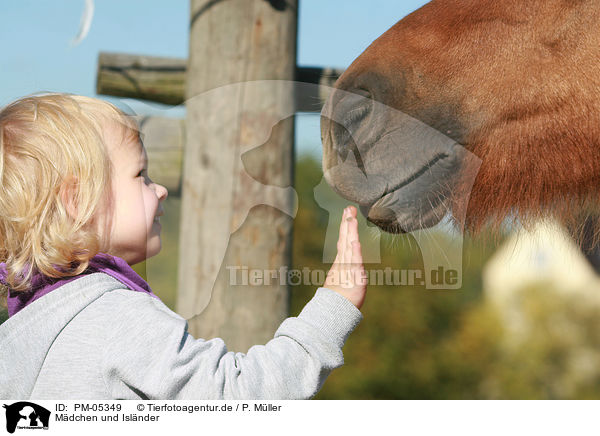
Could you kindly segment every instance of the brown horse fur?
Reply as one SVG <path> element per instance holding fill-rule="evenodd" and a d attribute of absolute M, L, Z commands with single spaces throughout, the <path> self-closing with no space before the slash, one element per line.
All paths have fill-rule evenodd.
<path fill-rule="evenodd" d="M 471 191 L 466 218 L 466 228 L 477 234 L 487 223 L 496 228 L 508 217 L 527 225 L 537 219 L 552 214 L 577 234 L 584 216 L 599 216 L 600 192 L 600 0 L 434 0 L 394 25 L 374 42 L 346 71 L 335 85 L 342 90 L 368 89 L 376 100 L 402 111 L 447 134 L 483 160 L 473 187 L 456 185 L 453 192 L 457 194 L 451 206 L 455 212 L 466 206 L 457 200 L 467 191 Z"/>

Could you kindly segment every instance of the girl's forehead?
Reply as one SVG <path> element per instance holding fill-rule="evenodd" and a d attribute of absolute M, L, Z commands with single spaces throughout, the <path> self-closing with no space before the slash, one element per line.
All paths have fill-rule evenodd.
<path fill-rule="evenodd" d="M 122 142 L 119 147 L 121 151 L 121 156 L 127 156 L 127 160 L 134 160 L 137 162 L 143 162 L 147 157 L 146 151 L 144 146 L 139 137 L 126 137 Z"/>
<path fill-rule="evenodd" d="M 142 144 L 139 130 L 115 121 L 113 121 L 106 124 L 104 128 L 105 138 L 107 145 L 116 148 L 121 148 L 130 149 L 132 148 L 141 152 Z"/>
<path fill-rule="evenodd" d="M 105 134 L 106 146 L 112 162 L 118 167 L 124 167 L 137 166 L 144 163 L 147 158 L 147 154 L 137 130 L 134 130 L 117 125 L 107 128 Z"/>

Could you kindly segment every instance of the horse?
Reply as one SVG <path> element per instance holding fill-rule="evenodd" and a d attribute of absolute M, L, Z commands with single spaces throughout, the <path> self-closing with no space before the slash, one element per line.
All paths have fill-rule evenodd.
<path fill-rule="evenodd" d="M 499 229 L 508 218 L 526 226 L 550 215 L 567 227 L 589 252 L 598 248 L 600 170 L 600 0 L 434 0 L 402 19 L 378 38 L 341 74 L 321 113 L 323 168 L 327 182 L 343 197 L 358 204 L 366 219 L 389 233 L 401 233 L 434 226 L 449 212 L 461 228 L 476 234 L 485 227 Z"/>

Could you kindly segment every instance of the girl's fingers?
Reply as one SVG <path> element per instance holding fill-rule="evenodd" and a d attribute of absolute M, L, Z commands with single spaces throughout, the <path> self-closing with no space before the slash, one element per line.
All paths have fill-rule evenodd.
<path fill-rule="evenodd" d="M 347 239 L 347 247 L 346 251 L 347 255 L 347 262 L 354 263 L 353 258 L 352 260 L 353 254 L 353 244 L 352 246 L 353 241 L 358 241 L 359 238 L 358 233 L 358 222 L 353 213 L 349 213 L 346 219 L 348 224 L 346 237 Z"/>
<path fill-rule="evenodd" d="M 347 240 L 348 222 L 345 220 L 348 216 L 347 209 L 344 209 L 344 211 L 341 222 L 340 227 L 340 232 L 338 244 L 338 252 L 340 256 L 340 262 L 343 264 L 350 260 L 346 258 L 346 248 Z"/>
<path fill-rule="evenodd" d="M 342 216 L 342 218 L 340 224 L 338 239 L 337 244 L 337 255 L 336 259 L 340 257 L 340 255 L 342 244 L 343 232 L 344 220 L 346 215 L 346 211 L 344 209 Z"/>
<path fill-rule="evenodd" d="M 347 220 L 348 224 L 347 243 L 347 261 L 349 262 L 348 275 L 349 283 L 353 286 L 360 285 L 361 281 L 360 273 L 363 269 L 361 248 L 360 245 L 358 231 L 358 222 L 355 216 L 356 210 L 351 208 Z"/>
<path fill-rule="evenodd" d="M 357 211 L 357 209 L 353 206 L 348 206 L 348 214 L 353 217 L 356 217 Z"/>
<path fill-rule="evenodd" d="M 332 286 L 336 285 L 342 288 L 354 288 L 357 286 L 366 286 L 366 274 L 364 268 L 360 242 L 359 242 L 357 214 L 356 208 L 350 206 L 344 209 L 340 225 L 339 236 L 337 247 L 337 254 L 334 263 L 327 276 L 326 283 Z"/>
<path fill-rule="evenodd" d="M 352 251 L 351 262 L 353 265 L 358 264 L 362 265 L 363 259 L 362 260 L 362 255 L 360 243 L 358 240 L 354 240 L 351 244 L 352 244 Z"/>
<path fill-rule="evenodd" d="M 352 256 L 353 252 L 352 241 L 356 239 L 356 238 L 352 236 L 353 232 L 353 228 L 356 222 L 356 220 L 349 215 L 346 219 L 346 243 L 344 251 L 345 251 L 345 261 L 348 265 L 352 263 Z"/>
<path fill-rule="evenodd" d="M 350 215 L 348 219 L 347 217 L 347 221 L 349 218 L 348 225 L 347 235 L 348 241 L 348 245 L 351 246 L 351 242 L 359 239 L 358 232 L 358 220 L 354 217 Z"/>
<path fill-rule="evenodd" d="M 364 269 L 361 249 L 360 242 L 356 240 L 352 242 L 352 268 L 354 283 L 357 285 L 362 285 L 364 280 L 362 276 L 364 273 Z"/>

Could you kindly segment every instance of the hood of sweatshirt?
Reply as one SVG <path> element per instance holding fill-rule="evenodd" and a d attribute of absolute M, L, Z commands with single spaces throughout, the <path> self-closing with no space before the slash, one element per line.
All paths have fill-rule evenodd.
<path fill-rule="evenodd" d="M 47 354 L 55 340 L 65 326 L 85 308 L 105 293 L 114 290 L 128 288 L 123 283 L 103 271 L 79 277 L 29 304 L 0 325 L 0 399 L 22 399 L 29 398 L 45 360 Z"/>
<path fill-rule="evenodd" d="M 135 291 L 148 293 L 156 298 L 146 281 L 135 272 L 124 259 L 116 256 L 104 253 L 97 253 L 89 262 L 88 268 L 81 274 L 77 276 L 60 278 L 60 279 L 47 277 L 38 272 L 35 273 L 32 278 L 31 289 L 25 292 L 13 292 L 9 289 L 7 301 L 8 314 L 11 317 L 19 311 L 36 300 L 74 280 L 78 279 L 81 276 L 97 272 L 103 272 L 115 278 L 124 284 L 128 288 Z M 0 263 L 0 281 L 6 285 L 6 278 L 7 272 L 5 263 Z"/>

